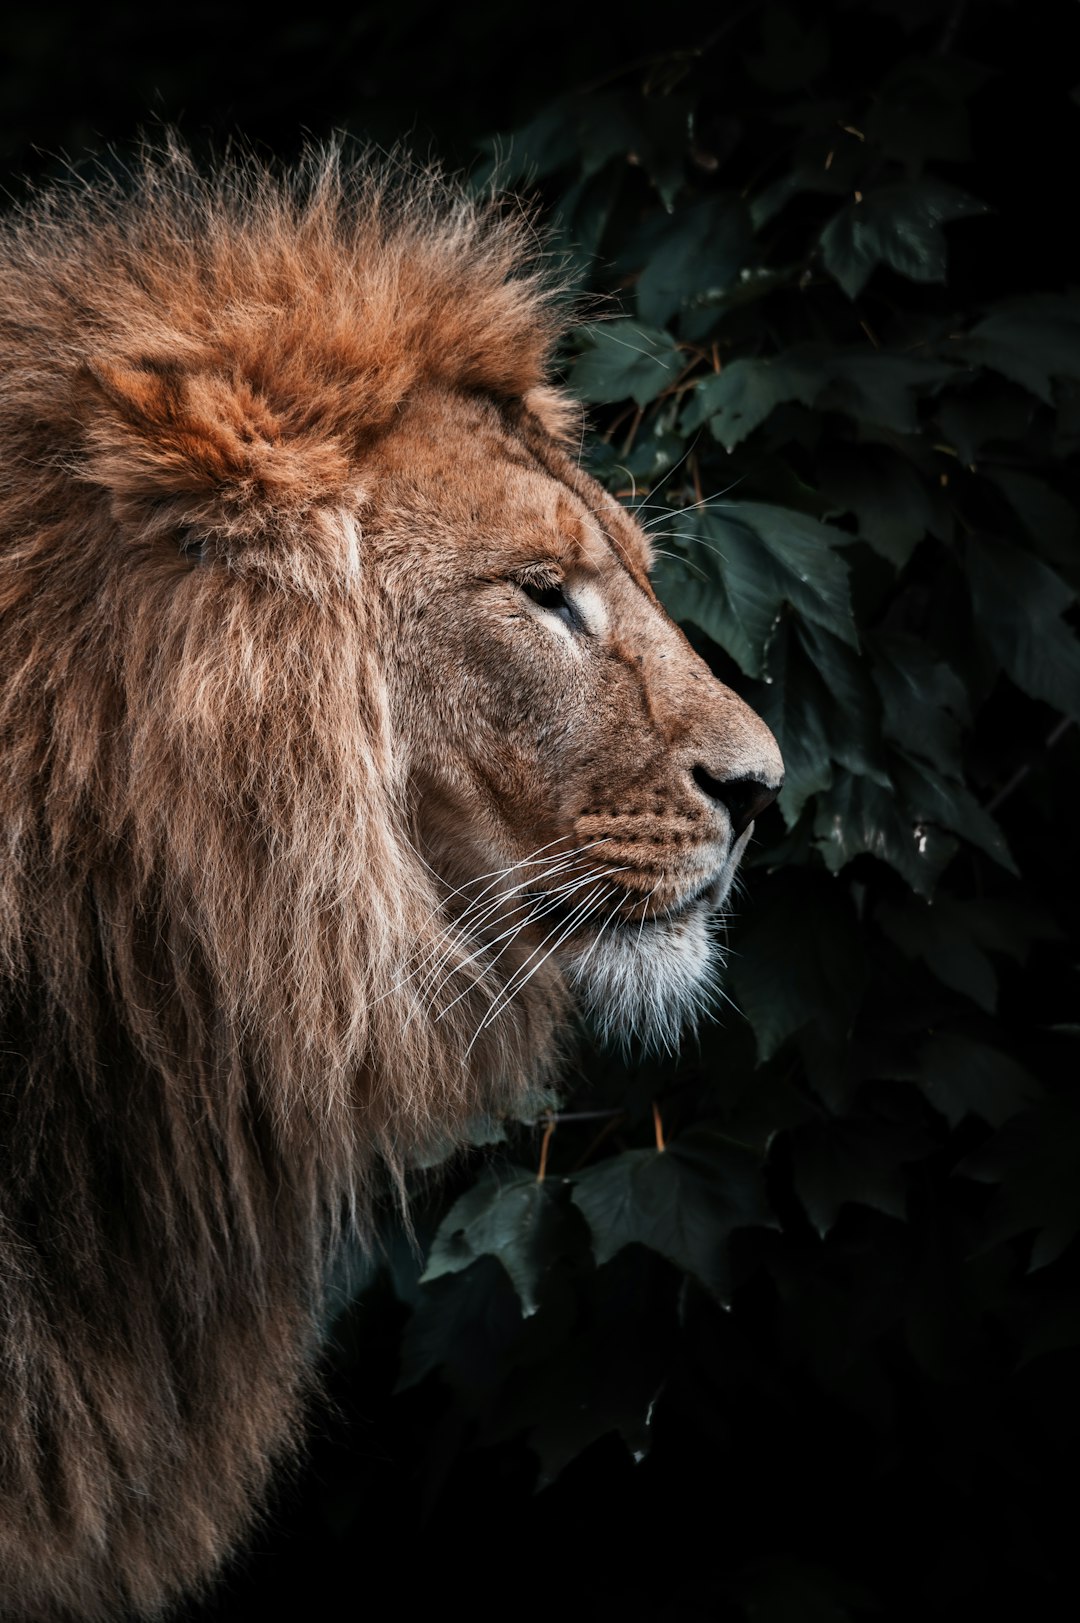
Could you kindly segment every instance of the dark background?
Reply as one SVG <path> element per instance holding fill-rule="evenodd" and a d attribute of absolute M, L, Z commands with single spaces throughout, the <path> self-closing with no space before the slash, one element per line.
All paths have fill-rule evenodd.
<path fill-rule="evenodd" d="M 958 719 L 958 781 L 995 810 L 1019 871 L 1010 877 L 966 847 L 944 868 L 938 918 L 1026 917 L 1011 946 L 948 924 L 936 954 L 898 948 L 897 925 L 912 887 L 865 844 L 829 879 L 806 817 L 792 829 L 771 811 L 748 882 L 747 918 L 764 920 L 745 953 L 770 952 L 769 918 L 827 963 L 855 944 L 866 989 L 839 1023 L 846 1083 L 798 1030 L 760 1065 L 762 1030 L 731 1016 L 682 1062 L 621 1067 L 584 1047 L 568 1108 L 626 1109 L 602 1146 L 582 1124 L 559 1126 L 552 1166 L 565 1175 L 649 1148 L 653 1100 L 676 1131 L 737 1122 L 755 1148 L 766 1201 L 744 1225 L 716 1222 L 729 1280 L 719 1291 L 661 1244 L 632 1243 L 595 1268 L 580 1217 L 553 1247 L 540 1312 L 528 1319 L 495 1257 L 421 1287 L 409 1248 L 387 1228 L 393 1262 L 338 1326 L 311 1456 L 283 1487 L 252 1548 L 189 1621 L 461 1608 L 466 1615 L 791 1620 L 976 1616 L 1006 1609 L 1044 1619 L 1074 1614 L 1078 1167 L 1075 1073 L 1078 753 L 1070 699 L 1024 679 L 1024 661 L 982 644 L 963 585 L 974 522 L 1006 525 L 971 470 L 955 534 L 920 543 L 887 584 L 861 541 L 847 550 L 860 633 L 900 624 L 963 677 L 969 705 Z M 759 189 L 785 167 L 794 139 L 781 111 L 806 94 L 829 106 L 832 127 L 861 114 L 901 59 L 936 62 L 959 84 L 973 61 L 988 71 L 963 93 L 968 139 L 930 143 L 924 169 L 990 205 L 990 214 L 949 227 L 948 284 L 922 284 L 879 270 L 856 311 L 889 343 L 907 322 L 971 324 L 992 300 L 1066 291 L 1076 276 L 1077 6 L 907 3 L 798 5 L 533 7 L 389 0 L 377 5 L 303 8 L 295 23 L 271 28 L 258 8 L 42 5 L 6 11 L 0 23 L 0 160 L 9 197 L 95 152 L 121 164 L 139 136 L 174 125 L 200 155 L 238 135 L 276 159 L 336 130 L 467 168 L 486 162 L 490 136 L 523 128 L 565 93 L 646 129 L 688 85 L 697 109 L 696 146 L 662 204 L 654 172 L 622 179 L 581 282 L 633 305 L 638 265 L 619 256 L 643 221 L 660 220 L 652 249 L 697 201 Z M 829 516 L 796 490 L 824 489 L 822 444 L 848 444 L 859 425 L 795 404 L 769 420 L 738 470 L 752 499 Z M 989 434 L 999 461 L 1075 502 L 1075 439 L 1053 429 L 1045 402 Z M 995 1104 L 960 1108 L 928 1061 L 892 1058 L 942 1031 L 1006 1057 L 986 1082 Z M 813 306 L 813 334 L 780 305 L 761 316 L 769 352 L 809 337 L 849 345 L 852 307 L 830 285 Z M 528 138 L 514 182 L 554 210 L 592 162 L 587 140 L 561 161 Z M 772 266 L 801 254 L 838 202 L 800 196 L 761 251 Z M 449 1201 L 483 1176 L 480 1156 L 419 1202 L 419 1235 L 427 1245 Z M 694 638 L 726 679 L 756 697 L 721 635 L 688 612 Z M 625 397 L 582 384 L 600 431 L 622 444 Z M 935 487 L 943 419 L 922 403 L 920 476 Z M 1076 587 L 1075 532 L 1066 525 L 1049 562 Z M 504 1151 L 508 1163 L 535 1168 L 539 1138 L 525 1131 Z M 646 415 L 633 456 L 653 445 L 665 469 L 664 430 Z M 730 459 L 701 451 L 706 489 L 720 489 Z M 595 172 L 613 177 L 628 157 L 615 136 Z M 775 16 L 793 19 L 794 47 L 775 41 Z M 814 68 L 815 27 L 828 36 L 828 65 Z M 1016 533 L 1013 544 L 1047 561 L 1046 546 Z M 994 961 L 998 989 L 988 1005 L 983 966 Z"/>

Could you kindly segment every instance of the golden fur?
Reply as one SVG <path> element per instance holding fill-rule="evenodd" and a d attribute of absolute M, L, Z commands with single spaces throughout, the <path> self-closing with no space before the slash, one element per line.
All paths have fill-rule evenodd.
<path fill-rule="evenodd" d="M 725 894 L 745 840 L 717 785 L 752 781 L 760 805 L 780 781 L 777 750 L 762 723 L 711 677 L 651 596 L 644 536 L 564 448 L 577 416 L 545 379 L 560 317 L 521 218 L 471 203 L 436 181 L 316 156 L 284 182 L 243 161 L 206 180 L 172 150 L 124 182 L 65 186 L 12 217 L 0 237 L 0 799 L 5 855 L 0 882 L 0 1613 L 7 1623 L 154 1615 L 210 1577 L 247 1528 L 273 1465 L 294 1446 L 318 1339 L 327 1257 L 349 1224 L 365 1230 L 373 1198 L 485 1113 L 510 1114 L 551 1081 L 571 1004 L 672 1035 L 707 978 L 707 920 Z M 672 962 L 684 982 L 656 995 L 656 964 Z"/>

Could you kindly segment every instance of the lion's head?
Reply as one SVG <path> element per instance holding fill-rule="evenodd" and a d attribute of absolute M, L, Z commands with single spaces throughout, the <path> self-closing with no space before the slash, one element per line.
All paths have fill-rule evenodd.
<path fill-rule="evenodd" d="M 555 1071 L 561 1031 L 576 1006 L 610 1029 L 670 1043 L 710 983 L 711 934 L 756 813 L 777 792 L 782 764 L 768 728 L 704 666 L 654 598 L 644 532 L 577 464 L 578 415 L 545 379 L 560 315 L 520 221 L 419 179 L 321 159 L 285 184 L 244 163 L 205 181 L 175 152 L 146 164 L 132 186 L 71 187 L 17 216 L 3 235 L 0 555 L 2 801 L 7 859 L 0 885 L 7 1169 L 0 1197 L 0 1262 L 6 1278 L 0 1471 L 4 1616 L 107 1616 L 119 1601 L 145 1610 L 209 1572 L 241 1528 L 269 1464 L 290 1436 L 317 1315 L 321 1256 L 347 1212 L 362 1219 L 371 1182 L 459 1136 L 477 1112 L 510 1112 Z"/>

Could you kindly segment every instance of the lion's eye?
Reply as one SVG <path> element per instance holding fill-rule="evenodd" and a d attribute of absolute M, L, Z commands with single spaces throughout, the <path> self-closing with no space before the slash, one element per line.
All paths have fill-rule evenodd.
<path fill-rule="evenodd" d="M 186 527 L 180 531 L 178 539 L 181 554 L 186 558 L 195 563 L 203 562 L 207 558 L 208 545 L 207 538 L 194 529 Z"/>
<path fill-rule="evenodd" d="M 521 588 L 536 605 L 557 616 L 570 627 L 577 627 L 580 622 L 574 606 L 561 587 L 555 584 L 523 583 Z"/>

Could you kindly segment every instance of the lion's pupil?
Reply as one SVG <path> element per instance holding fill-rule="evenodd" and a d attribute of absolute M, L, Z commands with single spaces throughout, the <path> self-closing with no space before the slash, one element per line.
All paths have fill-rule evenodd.
<path fill-rule="evenodd" d="M 553 584 L 542 585 L 536 584 L 528 584 L 524 588 L 530 599 L 540 607 L 558 614 L 569 623 L 574 619 L 574 609 L 561 588 Z"/>

